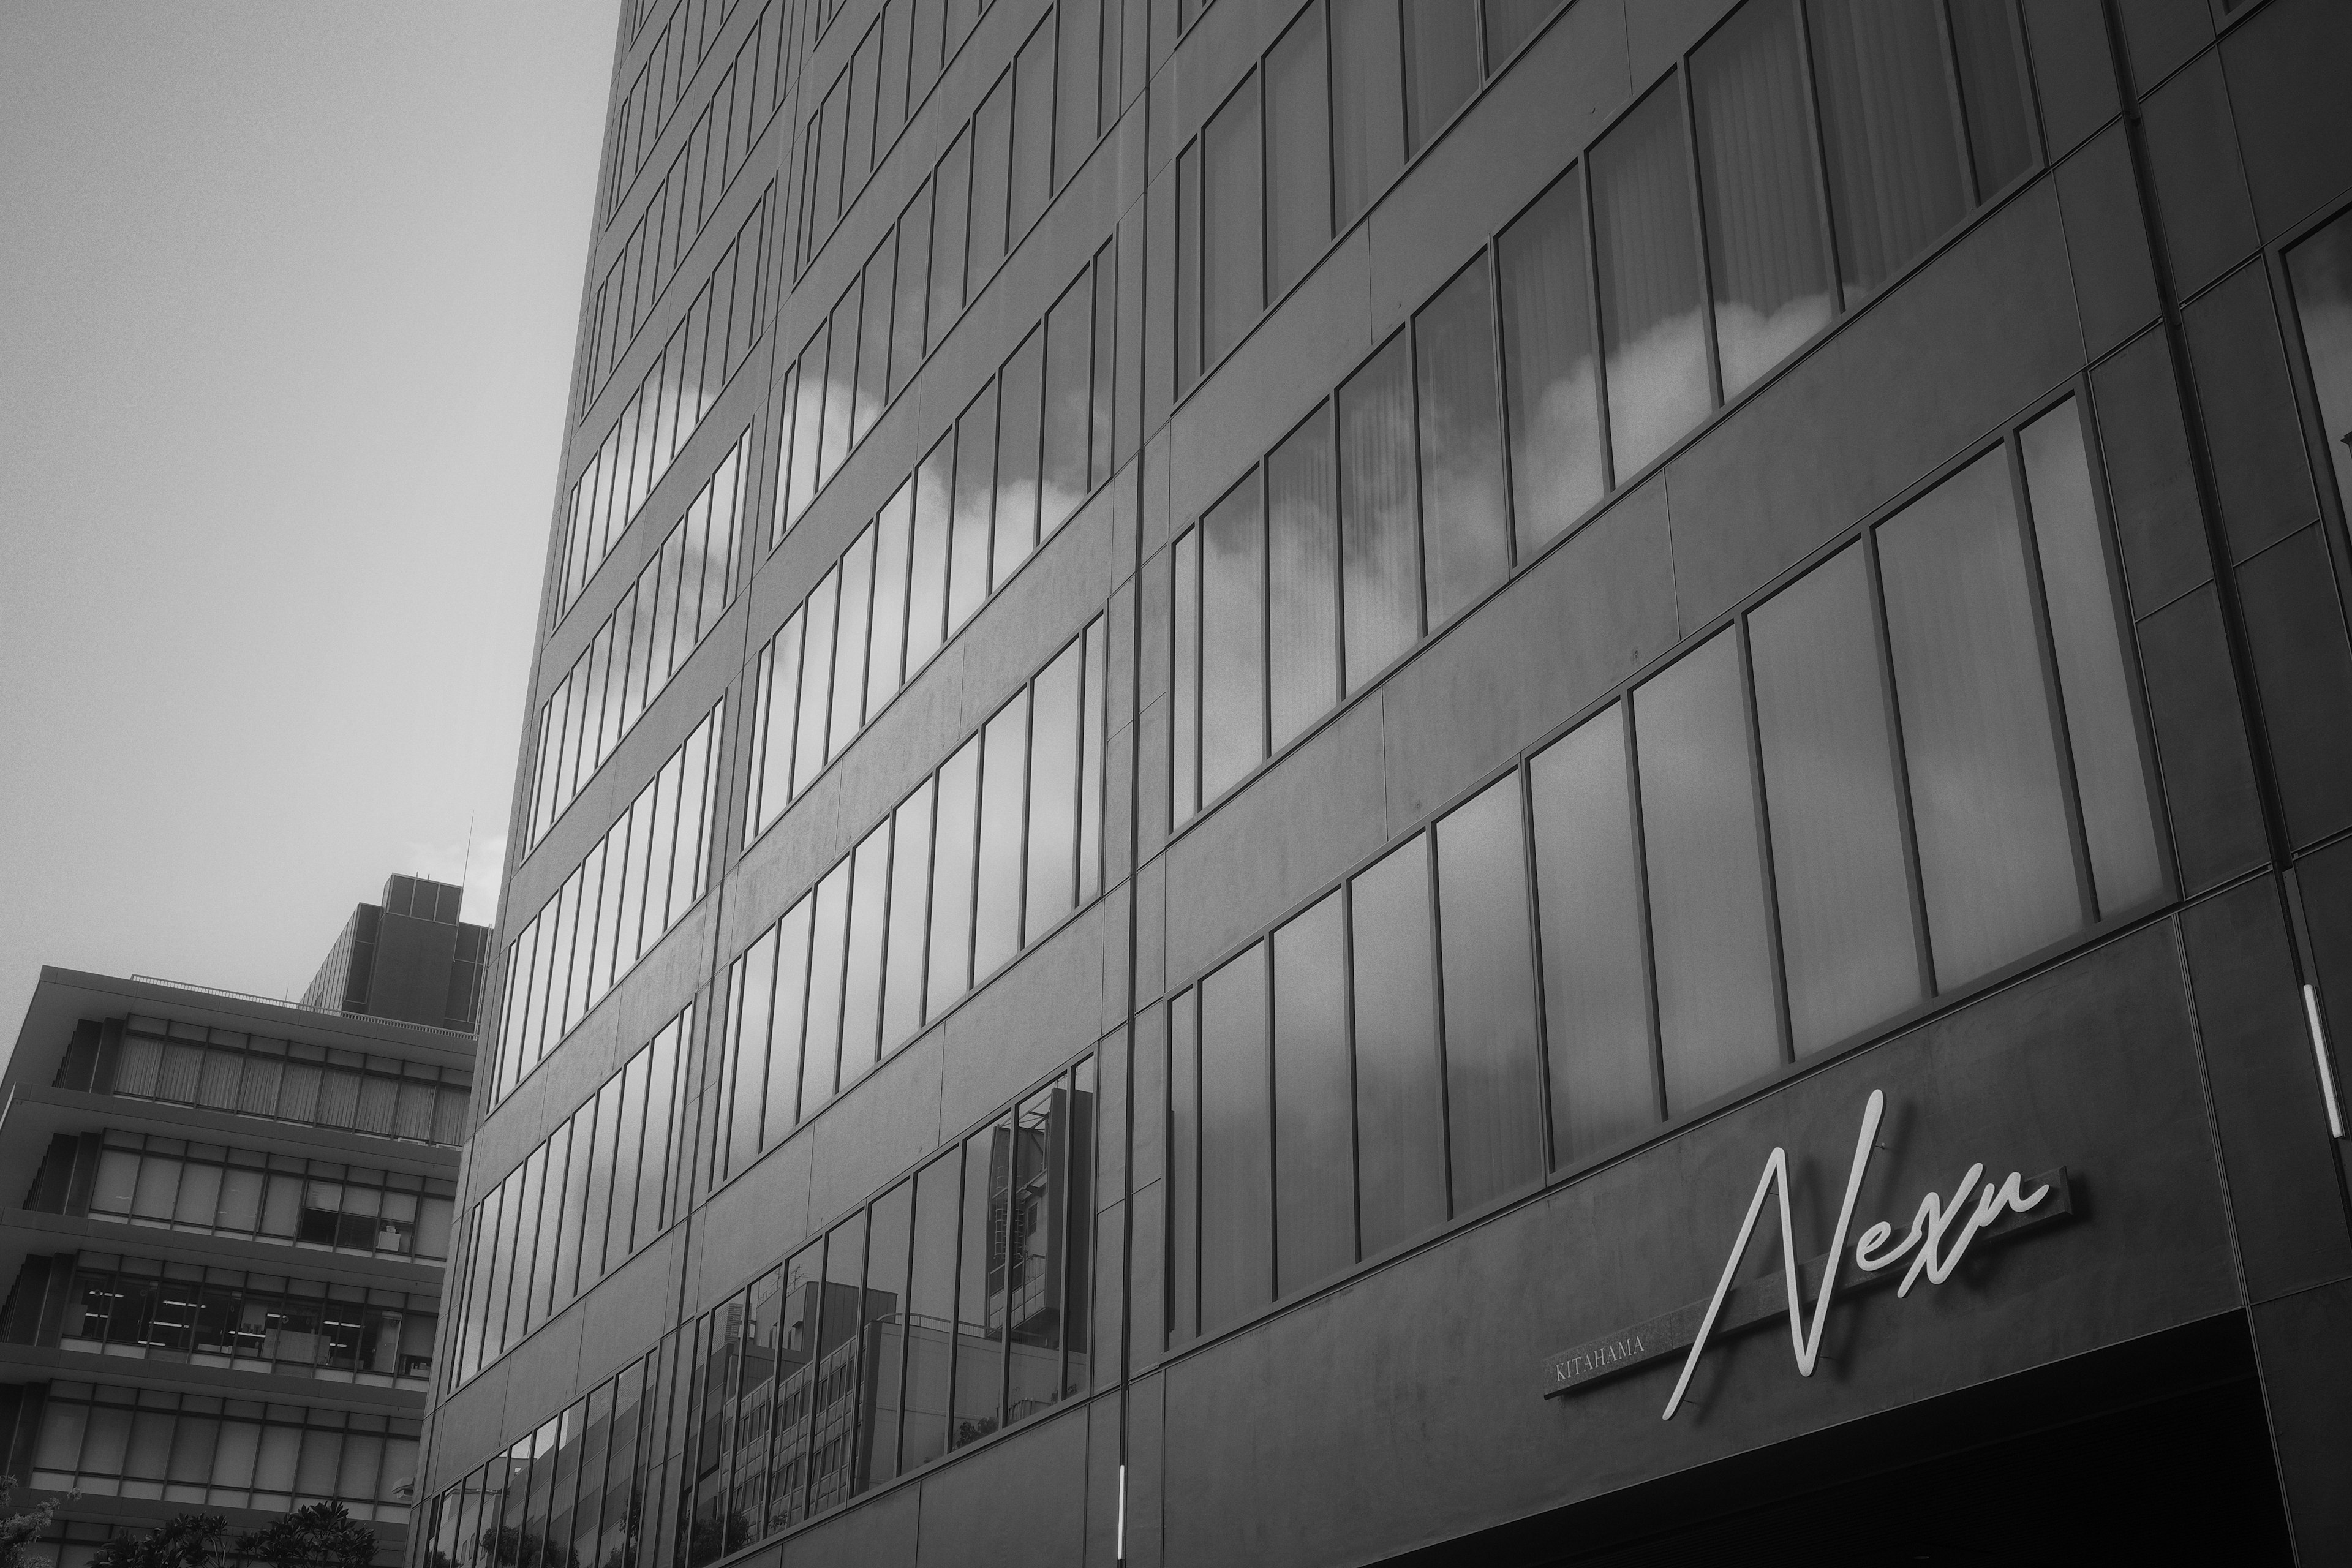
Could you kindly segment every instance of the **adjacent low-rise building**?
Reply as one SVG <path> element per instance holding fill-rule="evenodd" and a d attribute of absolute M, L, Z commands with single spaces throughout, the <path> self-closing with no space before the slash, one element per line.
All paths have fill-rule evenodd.
<path fill-rule="evenodd" d="M 383 1561 L 404 1555 L 417 1489 L 419 1428 L 440 1342 L 440 1299 L 473 1079 L 473 1037 L 433 1024 L 261 999 L 173 983 L 43 968 L 0 1087 L 0 1275 L 11 1282 L 0 1309 L 0 1467 L 20 1481 L 17 1504 L 64 1496 L 47 1551 L 75 1568 L 109 1535 L 186 1512 L 219 1513 L 238 1531 L 309 1503 L 333 1500 L 376 1531 Z M 467 983 L 446 955 L 430 982 L 435 1019 Z"/>

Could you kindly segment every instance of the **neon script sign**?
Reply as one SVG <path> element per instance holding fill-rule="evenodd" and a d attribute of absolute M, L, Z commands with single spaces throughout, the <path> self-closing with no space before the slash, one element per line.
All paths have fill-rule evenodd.
<path fill-rule="evenodd" d="M 1947 1197 L 1931 1188 L 1920 1200 L 1906 1233 L 1897 1242 L 1893 1224 L 1883 1219 L 1864 1230 L 1852 1248 L 1853 1275 L 1841 1279 L 1853 1214 L 1885 1114 L 1885 1094 L 1874 1089 L 1866 1103 L 1830 1249 L 1801 1263 L 1796 1256 L 1786 1149 L 1771 1150 L 1712 1298 L 1549 1357 L 1541 1374 L 1545 1397 L 1580 1393 L 1623 1373 L 1685 1352 L 1682 1369 L 1661 1417 L 1670 1420 L 1680 1407 L 1708 1341 L 1763 1327 L 1785 1310 L 1798 1373 L 1809 1378 L 1814 1371 L 1829 1308 L 1842 1284 L 1848 1295 L 1897 1282 L 1893 1267 L 1908 1259 L 1895 1293 L 1906 1297 L 1922 1279 L 1937 1286 L 1948 1280 L 1974 1243 L 1995 1244 L 2072 1216 L 2071 1193 L 2063 1166 L 2028 1179 L 2015 1171 L 1998 1182 L 1985 1177 L 1982 1162 L 1971 1164 Z M 1769 1197 L 1777 1197 L 1782 1271 L 1741 1284 L 1733 1283 Z M 1802 1303 L 1808 1288 L 1814 1291 L 1810 1324 Z"/>

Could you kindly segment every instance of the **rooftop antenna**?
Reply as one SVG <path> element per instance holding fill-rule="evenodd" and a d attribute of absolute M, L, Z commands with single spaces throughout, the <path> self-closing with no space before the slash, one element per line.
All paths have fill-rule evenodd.
<path fill-rule="evenodd" d="M 461 874 L 459 885 L 461 895 L 460 910 L 462 913 L 463 890 L 466 885 L 470 865 L 470 848 L 474 827 L 474 816 L 469 814 L 466 847 L 461 864 Z"/>

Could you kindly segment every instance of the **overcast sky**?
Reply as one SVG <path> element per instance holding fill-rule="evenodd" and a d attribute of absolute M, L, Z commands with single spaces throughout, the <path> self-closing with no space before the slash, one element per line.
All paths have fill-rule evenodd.
<path fill-rule="evenodd" d="M 564 409 L 618 0 L 195 4 L 184 0 L 0 0 L 0 1040 L 12 1040 L 40 964 L 152 974 L 268 994 L 301 992 L 356 902 L 374 900 L 390 871 L 457 879 L 473 832 L 466 919 L 492 920 Z"/>

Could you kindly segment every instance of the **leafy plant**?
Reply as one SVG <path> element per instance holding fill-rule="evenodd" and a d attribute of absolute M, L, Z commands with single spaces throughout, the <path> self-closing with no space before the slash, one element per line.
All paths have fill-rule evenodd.
<path fill-rule="evenodd" d="M 341 1503 L 323 1502 L 309 1505 L 238 1537 L 234 1545 L 238 1553 L 268 1563 L 272 1568 L 367 1568 L 377 1551 L 374 1531 L 352 1520 Z"/>
<path fill-rule="evenodd" d="M 31 1548 L 51 1526 L 58 1501 L 53 1498 L 26 1511 L 0 1518 L 0 1568 L 45 1568 L 50 1559 L 34 1554 Z M 17 1484 L 14 1476 L 0 1476 L 0 1507 L 5 1507 Z"/>
<path fill-rule="evenodd" d="M 227 1527 L 223 1516 L 183 1513 L 144 1533 L 115 1535 L 100 1547 L 93 1559 L 93 1568 L 218 1568 L 220 1546 Z"/>

